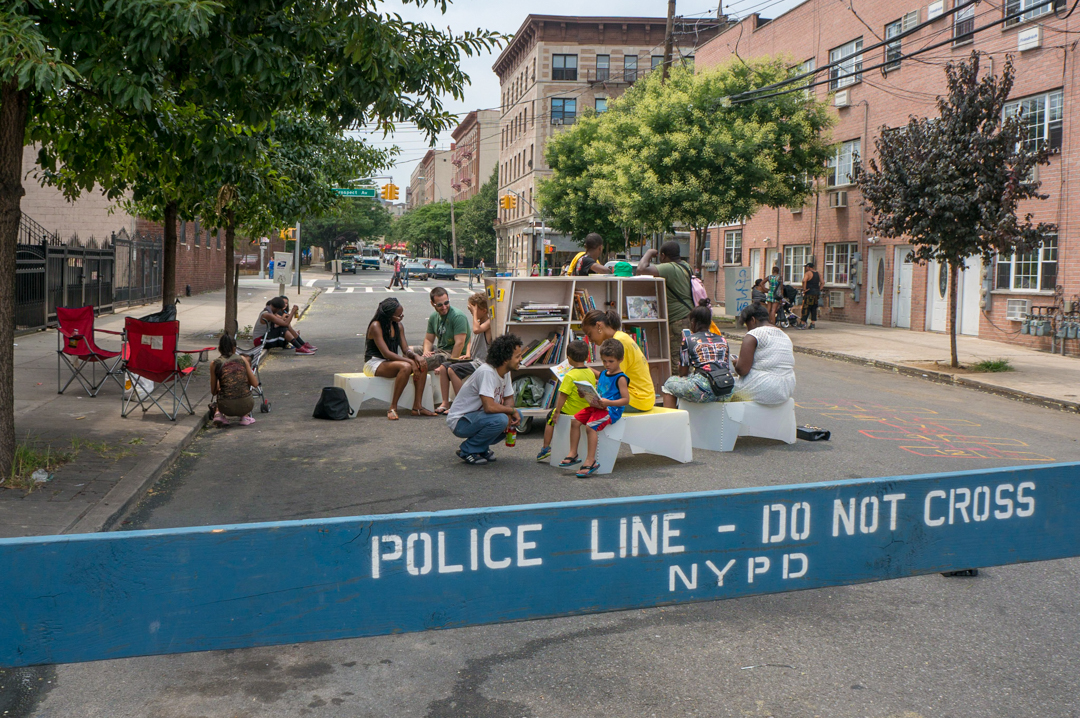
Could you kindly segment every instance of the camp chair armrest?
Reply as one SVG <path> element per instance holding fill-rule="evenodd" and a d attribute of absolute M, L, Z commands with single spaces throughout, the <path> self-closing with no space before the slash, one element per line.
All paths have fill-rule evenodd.
<path fill-rule="evenodd" d="M 216 347 L 202 347 L 204 348 L 188 349 L 183 349 L 177 348 L 174 353 L 181 354 L 199 354 L 199 363 L 208 361 L 208 352 L 213 351 Z"/>
<path fill-rule="evenodd" d="M 95 329 L 95 331 L 119 336 L 124 336 L 124 331 L 117 331 L 101 329 Z"/>
<path fill-rule="evenodd" d="M 80 332 L 70 329 L 66 329 L 62 327 L 56 327 L 56 330 L 62 335 L 69 338 L 73 338 L 86 339 L 86 335 L 80 333 Z"/>

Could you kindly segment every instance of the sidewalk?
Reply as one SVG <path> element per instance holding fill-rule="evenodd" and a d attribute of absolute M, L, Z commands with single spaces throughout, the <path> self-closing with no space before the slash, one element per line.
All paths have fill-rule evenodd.
<path fill-rule="evenodd" d="M 55 470 L 55 477 L 28 494 L 21 490 L 0 488 L 0 537 L 101 531 L 167 467 L 202 426 L 209 393 L 208 374 L 204 364 L 188 389 L 196 415 L 181 413 L 173 423 L 157 410 L 120 417 L 122 392 L 115 382 L 106 382 L 97 397 L 91 399 L 75 381 L 62 396 L 57 393 L 57 333 L 53 330 L 15 337 L 15 416 L 17 440 L 75 455 L 71 461 Z M 181 328 L 180 348 L 214 347 L 210 360 L 216 356 L 217 337 L 224 319 L 224 290 L 181 299 L 176 311 Z M 268 299 L 277 295 L 277 283 L 241 276 L 238 300 L 239 327 L 251 325 Z M 160 310 L 160 303 L 132 307 L 97 319 L 96 327 L 121 331 L 125 316 L 143 316 Z M 319 291 L 306 287 L 288 289 L 289 300 L 305 309 Z M 118 337 L 101 335 L 101 344 L 106 348 L 119 348 Z M 250 341 L 240 340 L 241 346 L 250 346 Z"/>
<path fill-rule="evenodd" d="M 949 370 L 950 337 L 946 334 L 823 321 L 813 330 L 786 330 L 797 352 L 874 366 L 938 382 L 964 386 L 1068 411 L 1080 412 L 1080 360 L 1011 344 L 964 336 L 957 336 L 958 358 L 963 366 L 987 359 L 1007 359 L 1015 370 L 997 373 L 957 373 Z M 726 336 L 739 340 L 745 333 L 729 324 L 721 326 Z M 936 361 L 944 363 L 942 368 L 927 367 L 923 364 Z"/>

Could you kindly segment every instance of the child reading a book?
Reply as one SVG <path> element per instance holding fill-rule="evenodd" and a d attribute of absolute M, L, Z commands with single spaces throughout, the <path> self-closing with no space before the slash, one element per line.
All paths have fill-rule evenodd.
<path fill-rule="evenodd" d="M 575 382 L 580 394 L 589 401 L 589 405 L 574 416 L 570 432 L 570 450 L 576 452 L 580 436 L 581 427 L 585 426 L 588 450 L 586 461 L 576 473 L 577 478 L 586 478 L 597 472 L 600 467 L 596 459 L 598 432 L 620 419 L 625 407 L 629 404 L 629 378 L 621 370 L 621 363 L 625 353 L 622 344 L 618 339 L 607 339 L 600 347 L 600 355 L 605 369 L 597 376 L 596 389 L 586 382 Z M 580 462 L 576 453 L 562 460 L 559 467 L 570 467 Z"/>
<path fill-rule="evenodd" d="M 567 345 L 567 360 L 572 368 L 563 376 L 559 387 L 555 405 L 550 413 L 545 427 L 543 447 L 536 457 L 538 462 L 548 461 L 551 457 L 551 444 L 555 427 L 560 415 L 565 414 L 572 418 L 578 412 L 588 407 L 588 402 L 580 396 L 575 381 L 584 381 L 596 387 L 596 374 L 585 366 L 589 353 L 588 347 L 583 341 L 575 340 Z"/>

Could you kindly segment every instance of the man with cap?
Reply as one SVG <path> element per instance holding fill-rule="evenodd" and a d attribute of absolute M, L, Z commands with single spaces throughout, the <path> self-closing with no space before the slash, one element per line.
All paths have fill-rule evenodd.
<path fill-rule="evenodd" d="M 821 281 L 819 273 L 815 269 L 814 262 L 806 262 L 802 279 L 803 299 L 801 320 L 805 328 L 814 329 L 817 318 L 817 312 L 821 289 Z M 810 322 L 806 323 L 809 316 Z"/>

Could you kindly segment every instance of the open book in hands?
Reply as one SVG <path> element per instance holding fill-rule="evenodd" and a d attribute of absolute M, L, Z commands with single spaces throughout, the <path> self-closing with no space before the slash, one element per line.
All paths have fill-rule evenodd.
<path fill-rule="evenodd" d="M 592 406 L 597 408 L 601 408 L 600 397 L 594 385 L 586 381 L 574 381 L 574 384 L 577 386 L 579 395 L 584 399 Z"/>

